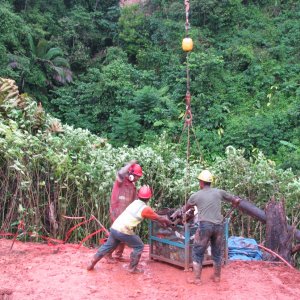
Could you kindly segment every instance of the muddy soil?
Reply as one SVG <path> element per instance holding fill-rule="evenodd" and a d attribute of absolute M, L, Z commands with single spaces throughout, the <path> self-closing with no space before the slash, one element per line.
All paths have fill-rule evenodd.
<path fill-rule="evenodd" d="M 185 272 L 180 268 L 157 261 L 149 260 L 148 247 L 145 248 L 140 265 L 144 270 L 144 274 L 129 274 L 126 269 L 127 262 L 120 262 L 116 264 L 109 264 L 104 260 L 99 262 L 94 271 L 86 272 L 86 266 L 96 249 L 90 249 L 71 244 L 55 246 L 50 246 L 46 244 L 26 243 L 17 241 L 10 252 L 11 240 L 0 239 L 0 299 L 16 299 L 20 300 L 29 299 L 61 300 L 88 299 L 161 299 L 165 300 L 172 299 L 211 299 L 215 300 L 224 299 L 236 300 L 251 299 L 300 299 L 300 272 L 289 268 L 281 264 L 272 264 L 264 262 L 231 262 L 222 269 L 222 281 L 218 284 L 211 281 L 212 267 L 204 267 L 201 286 L 195 286 L 187 283 L 187 279 L 192 278 L 192 272 Z M 126 257 L 129 257 L 130 249 L 126 249 Z"/>

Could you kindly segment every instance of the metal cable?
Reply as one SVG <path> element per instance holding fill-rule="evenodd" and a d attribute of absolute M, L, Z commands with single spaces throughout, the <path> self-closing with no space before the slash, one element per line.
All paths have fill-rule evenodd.
<path fill-rule="evenodd" d="M 190 166 L 189 162 L 190 154 L 190 127 L 192 124 L 191 100 L 190 85 L 190 73 L 188 60 L 189 56 L 189 52 L 187 52 L 186 57 L 186 97 L 185 95 L 186 106 L 185 119 L 184 128 L 188 127 L 187 128 L 188 132 L 187 143 L 187 150 L 186 171 L 186 177 L 185 184 L 186 182 L 185 191 L 185 206 L 187 203 L 187 189 L 189 185 L 189 180 Z M 189 8 L 190 10 L 189 0 L 185 0 L 184 3 L 185 4 L 186 20 L 185 25 L 186 37 L 188 37 L 190 24 L 189 23 Z"/>

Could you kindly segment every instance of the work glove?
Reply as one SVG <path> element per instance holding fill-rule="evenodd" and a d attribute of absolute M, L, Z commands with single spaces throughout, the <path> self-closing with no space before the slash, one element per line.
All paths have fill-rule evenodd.
<path fill-rule="evenodd" d="M 172 223 L 167 217 L 163 216 L 159 216 L 159 218 L 157 220 L 159 223 L 165 227 L 170 226 Z"/>
<path fill-rule="evenodd" d="M 138 161 L 134 159 L 129 162 L 128 163 L 130 166 L 136 164 L 137 162 Z"/>
<path fill-rule="evenodd" d="M 232 206 L 234 207 L 238 207 L 240 203 L 241 199 L 237 198 L 235 198 L 232 202 Z"/>

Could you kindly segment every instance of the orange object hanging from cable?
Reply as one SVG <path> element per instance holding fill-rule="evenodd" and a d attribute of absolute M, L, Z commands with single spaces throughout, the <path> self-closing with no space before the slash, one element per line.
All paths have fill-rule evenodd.
<path fill-rule="evenodd" d="M 187 37 L 185 37 L 182 41 L 182 48 L 185 52 L 189 52 L 193 50 L 193 40 L 191 38 Z"/>

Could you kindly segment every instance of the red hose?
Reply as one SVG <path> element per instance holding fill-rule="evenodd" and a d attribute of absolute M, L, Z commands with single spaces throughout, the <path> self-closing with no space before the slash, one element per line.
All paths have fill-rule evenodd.
<path fill-rule="evenodd" d="M 287 261 L 279 255 L 270 249 L 263 246 L 259 244 L 258 247 L 259 247 L 275 256 L 285 263 L 288 266 L 293 269 L 295 268 Z"/>

